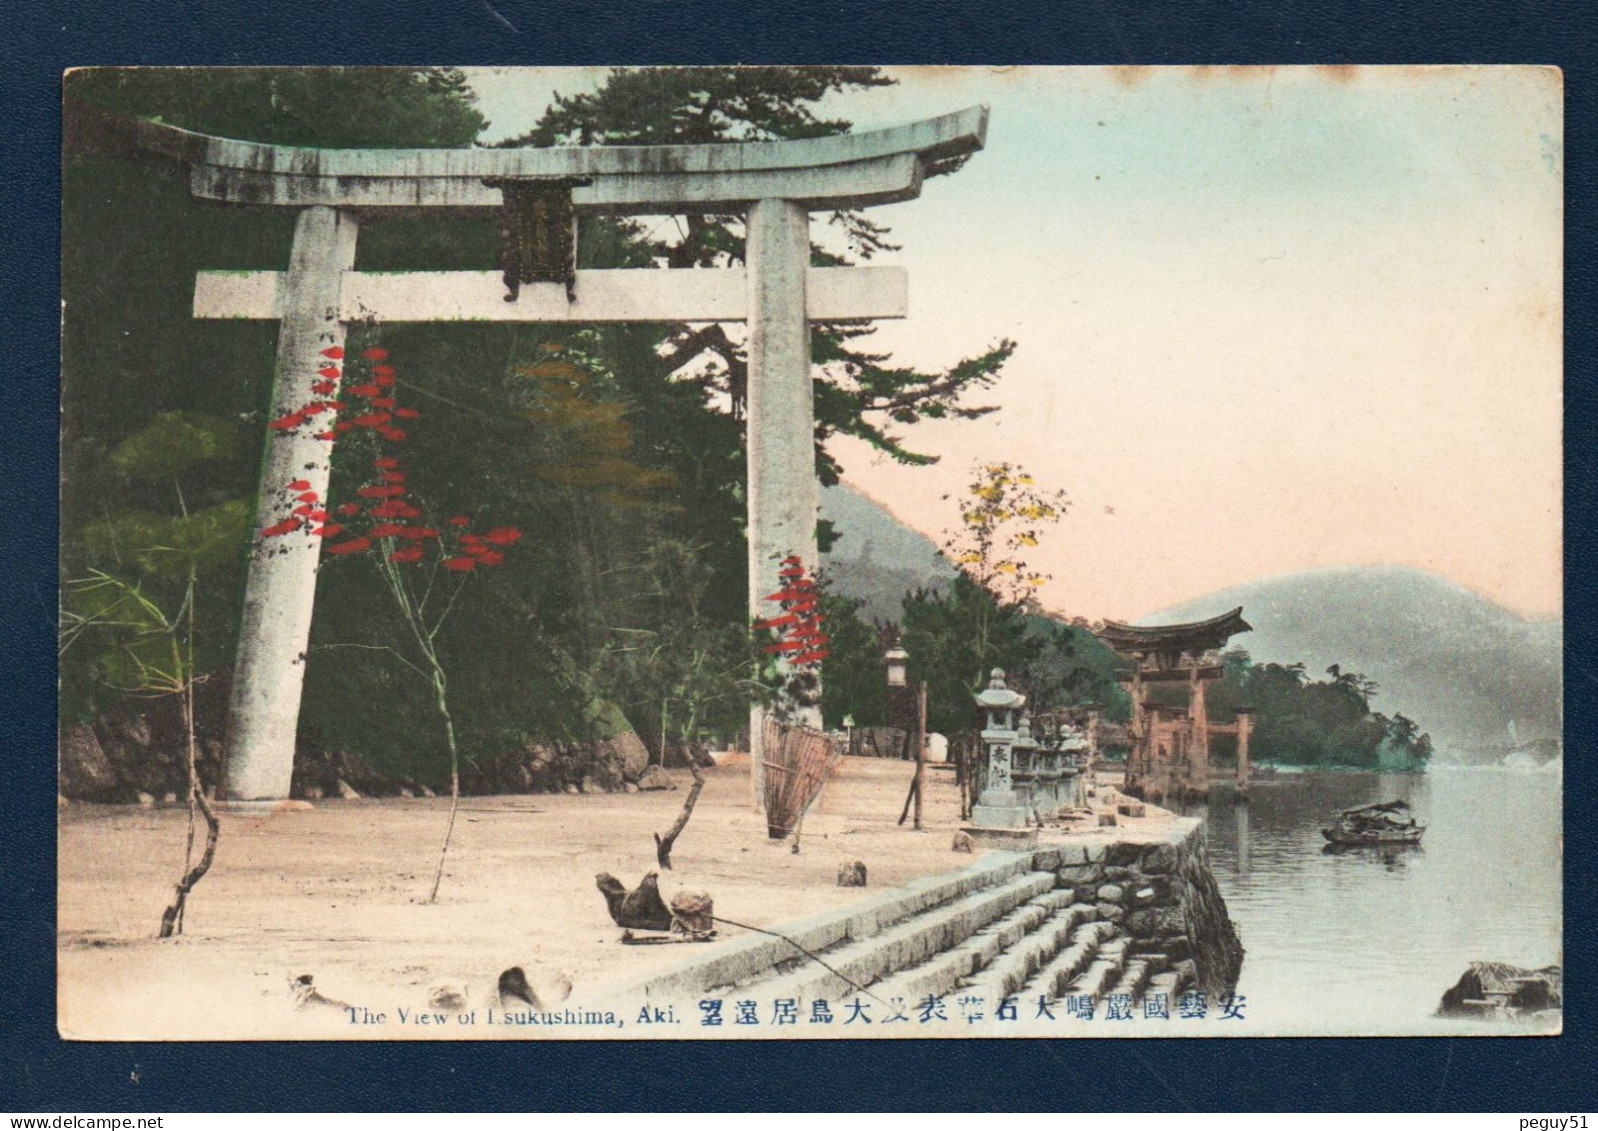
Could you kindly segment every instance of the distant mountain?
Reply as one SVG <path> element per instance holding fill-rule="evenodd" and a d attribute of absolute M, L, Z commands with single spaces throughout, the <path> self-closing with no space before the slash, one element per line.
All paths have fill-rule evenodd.
<path fill-rule="evenodd" d="M 1511 751 L 1511 722 L 1520 745 L 1548 749 L 1561 733 L 1562 620 L 1529 621 L 1448 580 L 1423 571 L 1399 567 L 1363 567 L 1304 572 L 1250 582 L 1168 609 L 1140 623 L 1176 623 L 1207 618 L 1239 605 L 1255 631 L 1232 638 L 1231 645 L 1245 648 L 1257 662 L 1303 663 L 1316 679 L 1333 663 L 1365 675 L 1381 685 L 1372 707 L 1390 715 L 1401 710 L 1432 735 L 1443 763 L 1495 761 Z"/>
<path fill-rule="evenodd" d="M 820 516 L 833 524 L 839 536 L 830 552 L 822 556 L 822 566 L 839 591 L 865 601 L 861 613 L 865 618 L 899 621 L 904 592 L 920 587 L 943 588 L 955 575 L 954 568 L 939 556 L 933 541 L 901 524 L 886 508 L 844 485 L 823 489 Z"/>

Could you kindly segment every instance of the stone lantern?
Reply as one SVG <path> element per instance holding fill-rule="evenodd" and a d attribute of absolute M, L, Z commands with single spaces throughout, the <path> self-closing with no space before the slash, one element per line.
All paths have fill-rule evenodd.
<path fill-rule="evenodd" d="M 1089 740 L 1076 726 L 1066 724 L 1061 726 L 1055 748 L 1060 764 L 1059 770 L 1060 778 L 1057 788 L 1058 804 L 1060 808 L 1080 808 L 1086 805 L 1086 788 L 1084 771 L 1092 764 L 1092 752 Z"/>
<path fill-rule="evenodd" d="M 988 688 L 974 697 L 984 716 L 981 734 L 987 766 L 986 784 L 971 814 L 973 825 L 979 828 L 1002 829 L 1025 829 L 1028 812 L 1025 798 L 1016 791 L 1012 765 L 1013 749 L 1019 737 L 1018 717 L 1026 697 L 1006 687 L 1004 670 L 994 668 Z"/>
<path fill-rule="evenodd" d="M 1085 735 L 1089 764 L 1100 756 L 1101 736 L 1105 713 L 1105 708 L 1101 704 L 1091 702 L 1083 705 L 1082 709 L 1086 717 L 1086 731 Z"/>
<path fill-rule="evenodd" d="M 896 643 L 883 654 L 887 677 L 887 684 L 890 688 L 907 686 L 907 666 L 908 653 Z"/>
<path fill-rule="evenodd" d="M 1057 815 L 1062 805 L 1061 785 L 1062 777 L 1062 756 L 1058 747 L 1058 727 L 1051 722 L 1044 729 L 1044 735 L 1038 746 L 1035 765 L 1035 776 L 1032 799 L 1034 811 L 1042 818 L 1051 818 Z"/>
<path fill-rule="evenodd" d="M 1042 782 L 1040 773 L 1043 763 L 1043 752 L 1041 744 L 1033 735 L 1031 714 L 1023 710 L 1018 726 L 1017 737 L 1012 747 L 1012 784 L 1020 803 L 1030 812 L 1040 812 L 1047 801 L 1041 795 Z"/>

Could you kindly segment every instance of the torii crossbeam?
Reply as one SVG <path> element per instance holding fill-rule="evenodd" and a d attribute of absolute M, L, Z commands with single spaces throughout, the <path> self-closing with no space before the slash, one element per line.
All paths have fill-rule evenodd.
<path fill-rule="evenodd" d="M 287 271 L 199 272 L 194 297 L 195 318 L 276 320 L 280 325 L 272 393 L 275 417 L 309 401 L 326 348 L 342 345 L 349 322 L 513 321 L 518 322 L 748 322 L 747 468 L 750 614 L 764 617 L 781 558 L 795 553 L 813 570 L 819 491 L 814 469 L 809 320 L 897 318 L 907 314 L 907 281 L 902 268 L 810 268 L 809 212 L 850 209 L 914 199 L 927 176 L 951 170 L 984 145 L 988 110 L 975 108 L 891 129 L 792 141 L 681 146 L 484 149 L 317 149 L 268 145 L 202 135 L 162 124 L 83 110 L 72 123 L 92 143 L 178 166 L 196 199 L 298 212 Z M 740 212 L 747 222 L 744 269 L 577 271 L 572 286 L 548 280 L 523 284 L 511 302 L 497 272 L 353 272 L 358 225 L 376 217 L 445 211 L 460 215 L 496 216 L 503 207 L 505 183 L 562 184 L 573 215 Z M 224 796 L 238 801 L 288 798 L 321 540 L 308 538 L 252 550 L 229 718 Z M 297 433 L 271 433 L 267 442 L 257 513 L 264 516 L 282 483 L 301 478 L 326 497 L 332 444 Z"/>

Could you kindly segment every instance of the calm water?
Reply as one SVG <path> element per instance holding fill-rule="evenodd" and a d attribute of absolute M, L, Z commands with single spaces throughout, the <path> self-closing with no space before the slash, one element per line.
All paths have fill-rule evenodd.
<path fill-rule="evenodd" d="M 1189 811 L 1206 817 L 1211 863 L 1247 952 L 1238 991 L 1246 996 L 1253 1033 L 1457 1033 L 1485 1028 L 1480 1023 L 1447 1021 L 1432 1017 L 1443 991 L 1453 985 L 1472 960 L 1497 960 L 1533 968 L 1562 960 L 1560 776 L 1557 772 L 1442 769 L 1423 775 L 1341 774 L 1285 776 L 1255 786 L 1246 806 L 1218 789 L 1207 805 Z M 1327 851 L 1320 830 L 1340 809 L 1398 798 L 1408 801 L 1427 828 L 1421 847 Z"/>

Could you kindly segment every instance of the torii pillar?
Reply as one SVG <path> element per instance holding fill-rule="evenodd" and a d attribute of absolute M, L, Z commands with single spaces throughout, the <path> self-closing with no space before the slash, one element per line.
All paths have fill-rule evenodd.
<path fill-rule="evenodd" d="M 323 348 L 341 344 L 349 322 L 749 322 L 746 424 L 750 615 L 769 616 L 781 558 L 795 553 L 814 571 L 818 504 L 808 323 L 905 316 L 907 281 L 901 268 L 811 268 L 808 213 L 913 200 L 926 177 L 951 171 L 985 144 L 986 106 L 885 130 L 790 141 L 681 146 L 494 149 L 332 150 L 275 146 L 215 137 L 75 106 L 79 129 L 186 171 L 195 198 L 298 212 L 289 271 L 199 272 L 193 305 L 196 318 L 276 319 L 280 326 L 272 404 L 281 414 L 308 402 Z M 499 272 L 415 272 L 364 274 L 353 270 L 357 221 L 439 210 L 485 218 L 501 214 L 504 184 L 519 181 L 558 183 L 568 192 L 572 216 L 738 211 L 747 217 L 746 265 L 743 269 L 578 271 L 573 289 L 553 280 L 528 283 L 508 302 Z M 297 533 L 252 548 L 229 722 L 224 797 L 244 801 L 288 798 L 320 543 Z M 332 442 L 270 433 L 258 497 L 257 530 L 290 479 L 305 478 L 325 498 Z M 759 770 L 761 728 L 756 719 L 750 751 Z"/>

